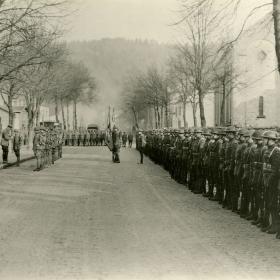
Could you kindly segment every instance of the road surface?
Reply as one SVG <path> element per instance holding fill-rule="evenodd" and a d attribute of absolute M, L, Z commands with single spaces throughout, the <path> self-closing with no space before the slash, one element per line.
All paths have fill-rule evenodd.
<path fill-rule="evenodd" d="M 1 171 L 0 194 L 0 279 L 118 279 L 122 280 L 133 279 L 280 279 L 280 243 L 275 237 L 266 234 L 231 212 L 223 209 L 216 203 L 191 193 L 183 186 L 173 181 L 165 171 L 145 158 L 144 166 L 137 164 L 138 154 L 132 149 L 121 150 L 121 164 L 113 164 L 108 150 L 104 147 L 74 147 L 65 149 L 64 158 L 51 167 L 40 172 L 32 172 L 35 162 L 31 161 L 16 167 Z"/>

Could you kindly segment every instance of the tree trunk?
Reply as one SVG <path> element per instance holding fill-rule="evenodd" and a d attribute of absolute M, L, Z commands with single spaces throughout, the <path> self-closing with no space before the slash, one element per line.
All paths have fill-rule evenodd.
<path fill-rule="evenodd" d="M 77 102 L 75 99 L 73 102 L 73 126 L 74 130 L 77 130 L 78 125 L 77 114 Z"/>
<path fill-rule="evenodd" d="M 275 42 L 275 47 L 277 59 L 278 65 L 278 72 L 280 72 L 280 0 L 273 0 L 273 14 L 274 24 Z"/>
<path fill-rule="evenodd" d="M 39 107 L 36 112 L 36 126 L 39 126 L 40 124 L 40 107 Z"/>
<path fill-rule="evenodd" d="M 226 125 L 225 122 L 225 112 L 226 98 L 225 85 L 223 85 L 222 100 L 220 114 L 220 124 L 221 126 L 225 126 Z"/>
<path fill-rule="evenodd" d="M 186 102 L 181 103 L 183 104 L 183 119 L 184 127 L 185 129 L 189 126 L 188 125 L 186 118 Z"/>
<path fill-rule="evenodd" d="M 139 128 L 137 115 L 136 112 L 135 108 L 136 107 L 132 106 L 132 110 L 135 122 L 135 127 L 138 129 Z"/>
<path fill-rule="evenodd" d="M 165 125 L 168 129 L 169 127 L 169 114 L 168 105 L 166 105 L 165 108 Z"/>
<path fill-rule="evenodd" d="M 203 95 L 201 91 L 198 92 L 199 98 L 199 105 L 200 113 L 201 127 L 206 127 L 206 121 L 204 108 Z"/>
<path fill-rule="evenodd" d="M 67 113 L 67 130 L 70 130 L 70 125 L 69 112 L 69 102 L 67 102 L 67 107 L 66 105 Z"/>
<path fill-rule="evenodd" d="M 59 122 L 59 118 L 58 113 L 59 112 L 58 107 L 59 106 L 58 103 L 58 97 L 55 97 L 55 114 L 56 122 L 58 123 Z"/>
<path fill-rule="evenodd" d="M 164 127 L 166 125 L 165 116 L 164 111 L 165 113 L 164 106 L 162 106 L 161 109 L 161 127 Z"/>
<path fill-rule="evenodd" d="M 63 101 L 64 100 L 60 99 L 61 110 L 62 114 L 63 128 L 65 131 L 66 129 L 66 123 L 64 110 Z"/>
<path fill-rule="evenodd" d="M 7 108 L 8 106 L 9 118 L 9 126 L 10 124 L 13 128 L 14 126 L 14 114 L 12 100 L 12 96 L 8 95 L 8 104 Z"/>
<path fill-rule="evenodd" d="M 158 106 L 157 108 L 157 113 L 158 119 L 158 123 L 157 127 L 160 128 L 161 118 L 160 114 L 160 110 Z"/>
<path fill-rule="evenodd" d="M 158 128 L 157 125 L 157 111 L 155 106 L 154 108 L 155 122 L 155 128 L 157 129 Z"/>
<path fill-rule="evenodd" d="M 34 114 L 32 109 L 29 105 L 28 112 L 28 128 L 27 126 L 28 132 L 28 147 L 30 148 L 33 142 L 33 136 L 34 120 Z"/>
<path fill-rule="evenodd" d="M 194 127 L 197 127 L 197 118 L 196 114 L 197 110 L 197 104 L 196 103 L 192 103 L 192 112 L 193 110 L 192 114 L 193 112 L 193 117 Z"/>

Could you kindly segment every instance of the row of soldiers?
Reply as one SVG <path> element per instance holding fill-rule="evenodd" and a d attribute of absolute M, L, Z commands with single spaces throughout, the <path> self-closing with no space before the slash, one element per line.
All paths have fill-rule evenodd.
<path fill-rule="evenodd" d="M 58 159 L 62 158 L 63 135 L 63 133 L 60 127 L 53 127 L 49 128 L 42 126 L 38 127 L 35 127 L 34 131 L 33 146 L 33 151 L 36 158 L 37 165 L 35 171 L 39 171 L 53 164 Z"/>
<path fill-rule="evenodd" d="M 172 178 L 185 185 L 195 194 L 201 194 L 210 200 L 219 202 L 225 208 L 237 213 L 241 217 L 250 221 L 254 225 L 260 227 L 261 231 L 271 234 L 276 234 L 276 238 L 280 239 L 280 162 L 280 141 L 279 134 L 274 130 L 250 129 L 231 127 L 225 128 L 201 129 L 190 129 L 182 131 L 166 130 L 146 132 L 146 145 L 144 151 L 154 162 L 161 165 L 170 172 Z"/>
<path fill-rule="evenodd" d="M 64 134 L 64 145 L 67 146 L 101 146 L 105 145 L 106 132 L 104 131 L 97 131 L 93 129 L 92 130 L 88 130 L 70 131 L 66 131 Z"/>

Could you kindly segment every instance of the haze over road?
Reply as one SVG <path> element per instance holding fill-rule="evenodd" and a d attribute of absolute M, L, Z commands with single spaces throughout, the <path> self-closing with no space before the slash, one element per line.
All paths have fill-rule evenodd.
<path fill-rule="evenodd" d="M 35 162 L 27 162 L 19 168 L 12 168 L 1 171 L 0 198 L 0 279 L 212 279 L 279 279 L 280 267 L 280 245 L 274 237 L 261 232 L 256 228 L 229 211 L 221 210 L 219 205 L 192 193 L 183 186 L 174 182 L 162 168 L 145 159 L 144 165 L 137 165 L 138 155 L 135 150 L 121 150 L 121 164 L 113 164 L 108 149 L 104 147 L 75 147 L 65 148 L 64 158 L 51 167 L 40 172 L 32 172 Z"/>

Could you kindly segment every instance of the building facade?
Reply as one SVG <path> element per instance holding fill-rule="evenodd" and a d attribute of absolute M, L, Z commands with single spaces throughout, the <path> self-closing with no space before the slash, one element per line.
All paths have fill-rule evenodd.
<path fill-rule="evenodd" d="M 277 70 L 277 62 L 275 50 L 275 40 L 272 26 L 260 27 L 260 23 L 256 23 L 249 31 L 245 32 L 236 45 L 234 49 L 233 61 L 235 70 L 242 78 L 243 87 L 239 89 L 234 90 L 232 96 L 232 120 L 233 124 L 241 126 L 265 127 L 280 126 L 280 112 L 279 108 L 280 102 L 280 84 L 279 73 Z"/>

